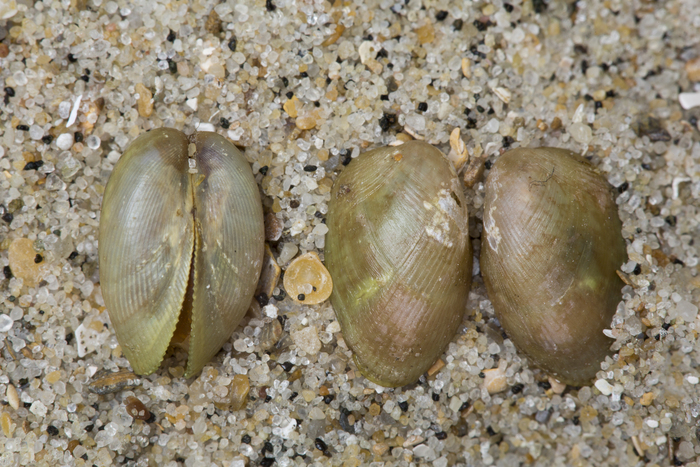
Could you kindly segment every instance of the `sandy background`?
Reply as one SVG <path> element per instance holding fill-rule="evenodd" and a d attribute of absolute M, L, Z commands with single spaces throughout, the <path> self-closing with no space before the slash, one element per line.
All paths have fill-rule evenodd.
<path fill-rule="evenodd" d="M 682 109 L 678 94 L 700 92 L 700 4 L 696 1 L 428 1 L 168 1 L 140 2 L 88 0 L 3 1 L 0 5 L 0 266 L 4 268 L 0 288 L 0 465 L 141 466 L 350 465 L 696 465 L 700 389 L 698 385 L 698 199 L 700 192 L 697 109 Z M 445 366 L 412 386 L 387 391 L 364 380 L 355 367 L 329 303 L 301 307 L 276 291 L 266 311 L 249 317 L 197 379 L 183 380 L 182 355 L 175 355 L 155 374 L 135 380 L 125 374 L 99 379 L 101 373 L 130 370 L 109 322 L 100 291 L 97 234 L 102 196 L 110 172 L 126 146 L 143 131 L 165 126 L 184 130 L 213 129 L 244 148 L 265 199 L 265 208 L 283 227 L 281 238 L 270 246 L 283 269 L 298 252 L 323 251 L 329 190 L 339 170 L 361 151 L 414 135 L 450 152 L 449 134 L 458 127 L 470 157 L 486 154 L 488 167 L 507 147 L 558 146 L 586 154 L 615 187 L 630 261 L 621 267 L 629 281 L 611 328 L 616 355 L 602 363 L 595 385 L 579 388 L 554 386 L 504 339 L 477 271 L 464 324 L 441 359 Z M 470 225 L 477 258 L 480 250 L 483 186 L 480 181 L 465 191 L 470 204 Z M 489 392 L 480 376 L 493 368 L 504 380 L 501 390 Z"/>

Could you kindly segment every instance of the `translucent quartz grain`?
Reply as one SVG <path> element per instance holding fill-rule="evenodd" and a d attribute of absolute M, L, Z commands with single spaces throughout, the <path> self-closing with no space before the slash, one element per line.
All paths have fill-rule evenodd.
<path fill-rule="evenodd" d="M 14 322 L 8 315 L 3 313 L 4 314 L 0 314 L 0 332 L 6 332 L 10 330 L 11 329 Z"/>

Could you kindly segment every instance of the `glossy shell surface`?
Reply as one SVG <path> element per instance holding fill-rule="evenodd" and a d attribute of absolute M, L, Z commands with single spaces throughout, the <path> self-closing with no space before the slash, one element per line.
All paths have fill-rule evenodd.
<path fill-rule="evenodd" d="M 189 137 L 174 129 L 157 129 L 140 136 L 127 149 L 115 166 L 105 190 L 100 221 L 99 252 L 101 289 L 118 341 L 136 374 L 150 374 L 158 368 L 178 328 L 178 337 L 188 349 L 187 377 L 194 375 L 215 355 L 242 319 L 251 302 L 261 270 L 264 247 L 263 213 L 258 190 L 249 165 L 243 156 L 229 141 L 215 133 L 201 132 Z"/>
<path fill-rule="evenodd" d="M 438 359 L 456 332 L 465 311 L 472 275 L 472 251 L 468 228 L 467 206 L 461 183 L 447 158 L 439 150 L 426 143 L 414 141 L 398 146 L 375 149 L 361 155 L 343 170 L 333 186 L 327 219 L 329 231 L 326 238 L 325 261 L 334 283 L 331 299 L 346 342 L 352 350 L 357 367 L 371 381 L 384 386 L 395 387 L 413 383 Z"/>
<path fill-rule="evenodd" d="M 585 159 L 567 150 L 550 148 L 514 149 L 502 155 L 492 167 L 485 184 L 484 225 L 481 253 L 481 268 L 486 288 L 500 323 L 517 348 L 528 356 L 534 364 L 564 383 L 578 385 L 588 383 L 600 369 L 600 363 L 609 353 L 612 340 L 602 333 L 609 326 L 621 297 L 622 282 L 615 271 L 626 261 L 626 246 L 621 234 L 621 225 L 611 185 Z"/>

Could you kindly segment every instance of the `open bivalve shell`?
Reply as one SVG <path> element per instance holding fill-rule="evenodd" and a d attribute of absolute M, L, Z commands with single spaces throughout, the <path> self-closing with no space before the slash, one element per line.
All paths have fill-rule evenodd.
<path fill-rule="evenodd" d="M 116 165 L 107 184 L 102 205 L 99 239 L 100 276 L 102 292 L 116 335 L 124 353 L 137 374 L 150 374 L 158 368 L 172 342 L 188 349 L 186 377 L 194 376 L 214 356 L 236 328 L 249 307 L 260 275 L 264 248 L 263 212 L 258 189 L 248 162 L 232 143 L 215 133 L 201 132 L 188 137 L 178 130 L 163 128 L 142 135 L 129 146 Z"/>

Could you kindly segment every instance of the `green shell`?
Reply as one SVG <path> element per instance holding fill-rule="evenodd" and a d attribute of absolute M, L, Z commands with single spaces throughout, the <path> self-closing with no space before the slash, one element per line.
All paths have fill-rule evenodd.
<path fill-rule="evenodd" d="M 170 344 L 179 322 L 190 346 L 185 376 L 189 377 L 199 372 L 229 338 L 249 307 L 261 271 L 264 246 L 263 214 L 258 189 L 249 165 L 233 144 L 215 133 L 197 133 L 189 138 L 179 131 L 165 128 L 151 131 L 139 137 L 129 146 L 116 165 L 107 184 L 103 200 L 99 236 L 99 254 L 101 289 L 119 344 L 137 374 L 149 374 L 157 370 Z"/>
<path fill-rule="evenodd" d="M 371 381 L 384 386 L 395 387 L 413 383 L 439 358 L 457 331 L 465 312 L 472 272 L 472 251 L 468 228 L 467 206 L 461 183 L 447 158 L 438 150 L 426 143 L 415 141 L 398 146 L 376 149 L 361 155 L 343 170 L 334 184 L 327 219 L 329 231 L 326 238 L 325 263 L 335 283 L 331 299 L 346 342 L 352 350 L 357 367 Z"/>
<path fill-rule="evenodd" d="M 603 334 L 603 330 L 610 327 L 612 318 L 620 301 L 623 284 L 615 271 L 626 261 L 626 245 L 621 233 L 621 224 L 611 186 L 585 159 L 567 150 L 548 148 L 533 149 L 514 149 L 502 155 L 493 166 L 486 181 L 481 258 L 481 268 L 486 288 L 502 326 L 518 350 L 526 354 L 533 363 L 564 383 L 578 385 L 588 383 L 600 368 L 600 362 L 609 354 L 612 340 Z"/>

